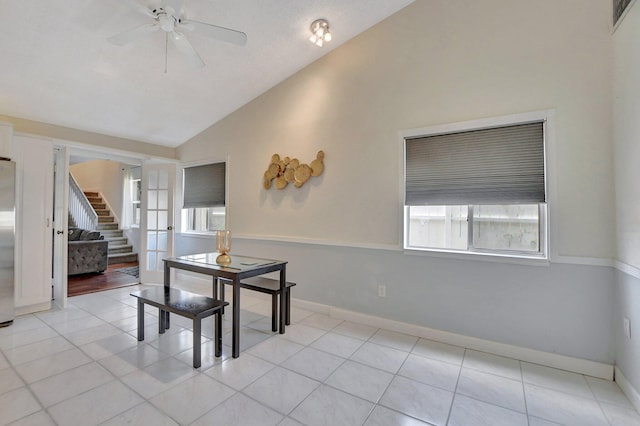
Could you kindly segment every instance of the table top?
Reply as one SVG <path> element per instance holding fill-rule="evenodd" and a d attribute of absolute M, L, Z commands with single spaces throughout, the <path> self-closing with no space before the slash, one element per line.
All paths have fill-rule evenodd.
<path fill-rule="evenodd" d="M 223 270 L 231 270 L 236 272 L 240 271 L 240 272 L 271 265 L 277 265 L 286 264 L 286 261 L 249 257 L 229 254 L 232 262 L 228 265 L 221 265 L 216 263 L 216 258 L 221 254 L 217 252 L 209 252 L 175 257 L 164 259 L 166 261 L 181 263 L 198 264 L 209 268 Z"/>

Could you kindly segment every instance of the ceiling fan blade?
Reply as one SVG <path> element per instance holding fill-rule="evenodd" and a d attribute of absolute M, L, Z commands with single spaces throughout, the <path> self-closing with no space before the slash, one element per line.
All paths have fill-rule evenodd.
<path fill-rule="evenodd" d="M 127 44 L 154 32 L 158 31 L 159 27 L 155 24 L 144 24 L 111 37 L 107 40 L 112 43 L 119 46 L 123 46 Z"/>
<path fill-rule="evenodd" d="M 127 0 L 127 1 L 131 6 L 134 9 L 148 16 L 155 18 L 155 16 L 152 12 L 152 8 L 153 10 L 154 8 L 153 4 L 148 7 L 140 3 L 136 0 Z"/>
<path fill-rule="evenodd" d="M 197 68 L 201 68 L 205 66 L 205 64 L 193 47 L 184 34 L 174 31 L 172 31 L 169 36 L 177 48 L 181 53 L 193 67 Z"/>
<path fill-rule="evenodd" d="M 223 27 L 205 23 L 191 20 L 183 20 L 182 24 L 193 27 L 193 33 L 204 36 L 213 38 L 234 44 L 244 46 L 247 42 L 247 36 L 245 33 Z"/>

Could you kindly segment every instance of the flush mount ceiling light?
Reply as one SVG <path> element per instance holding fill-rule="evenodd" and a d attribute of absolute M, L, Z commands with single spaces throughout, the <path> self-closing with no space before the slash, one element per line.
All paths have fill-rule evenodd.
<path fill-rule="evenodd" d="M 323 19 L 317 19 L 311 24 L 310 29 L 312 33 L 311 37 L 309 39 L 310 41 L 319 47 L 322 47 L 325 42 L 330 42 L 332 38 L 329 28 L 329 24 L 327 20 Z"/>

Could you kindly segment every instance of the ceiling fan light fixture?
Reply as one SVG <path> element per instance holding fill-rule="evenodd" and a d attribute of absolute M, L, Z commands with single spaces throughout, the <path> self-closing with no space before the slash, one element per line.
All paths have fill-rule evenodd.
<path fill-rule="evenodd" d="M 330 42 L 332 38 L 331 33 L 329 29 L 329 24 L 327 20 L 323 19 L 317 19 L 311 24 L 310 29 L 312 34 L 309 39 L 313 43 L 319 47 L 322 47 L 325 42 Z"/>
<path fill-rule="evenodd" d="M 158 24 L 162 30 L 167 31 L 165 32 L 170 32 L 174 30 L 176 21 L 174 17 L 164 12 L 160 14 L 159 14 L 157 18 Z"/>

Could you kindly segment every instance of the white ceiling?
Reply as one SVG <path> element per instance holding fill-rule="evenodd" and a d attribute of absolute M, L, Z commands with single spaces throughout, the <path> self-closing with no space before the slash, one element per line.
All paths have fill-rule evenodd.
<path fill-rule="evenodd" d="M 120 48 L 107 42 L 107 38 L 139 25 L 152 22 L 150 18 L 139 12 L 126 0 L 0 0 L 0 114 L 173 147 L 181 144 L 331 50 L 409 4 L 414 0 L 184 0 L 188 18 L 242 31 L 248 35 L 248 44 L 242 47 L 191 34 L 187 37 L 207 65 L 200 69 L 191 68 L 169 43 L 165 75 L 165 39 L 162 30 Z M 310 23 L 317 18 L 327 18 L 334 40 L 321 49 L 308 42 Z"/>

